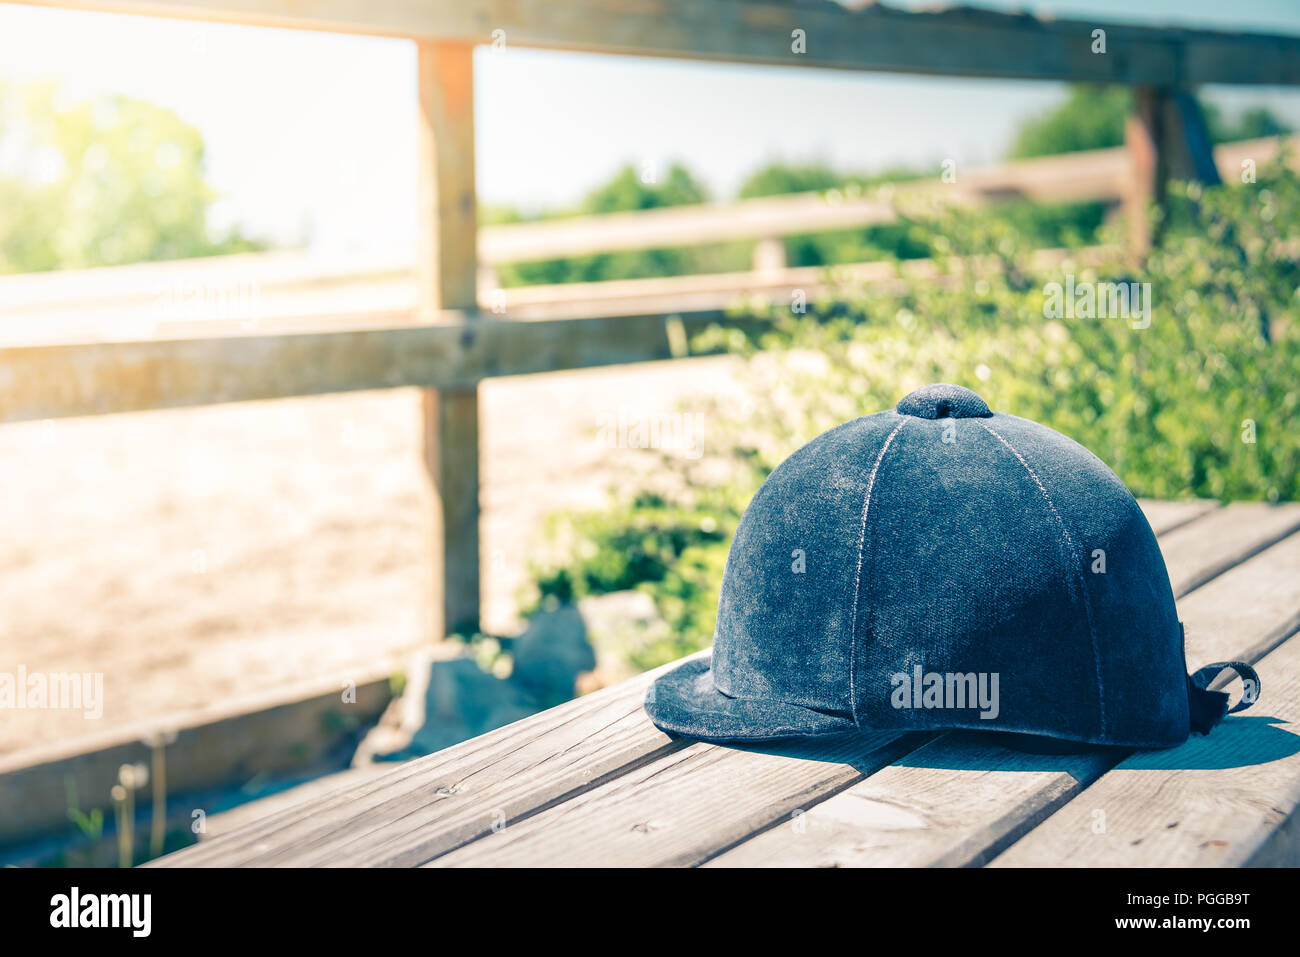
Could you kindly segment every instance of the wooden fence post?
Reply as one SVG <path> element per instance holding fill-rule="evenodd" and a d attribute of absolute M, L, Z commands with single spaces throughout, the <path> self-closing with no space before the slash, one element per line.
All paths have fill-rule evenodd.
<path fill-rule="evenodd" d="M 1163 184 L 1160 178 L 1159 161 L 1160 117 L 1160 93 L 1153 87 L 1138 87 L 1133 90 L 1133 108 L 1126 121 L 1125 136 L 1130 165 L 1130 178 L 1124 193 L 1124 204 L 1127 218 L 1130 252 L 1140 258 L 1150 249 L 1154 241 L 1151 206 L 1160 201 Z"/>
<path fill-rule="evenodd" d="M 755 244 L 752 259 L 752 270 L 763 275 L 776 275 L 788 267 L 784 238 L 780 236 L 761 237 Z"/>
<path fill-rule="evenodd" d="M 1170 90 L 1141 85 L 1133 90 L 1134 104 L 1126 123 L 1125 136 L 1130 159 L 1130 179 L 1124 194 L 1131 250 L 1139 258 L 1159 241 L 1159 228 L 1151 222 L 1150 207 L 1163 203 L 1169 179 L 1192 180 L 1216 186 L 1221 180 L 1213 157 L 1213 147 L 1203 113 L 1193 94 L 1185 89 Z"/>
<path fill-rule="evenodd" d="M 473 46 L 467 43 L 417 42 L 420 115 L 419 235 L 418 272 L 420 314 L 431 321 L 441 309 L 477 310 L 477 216 L 474 143 Z M 477 390 L 423 390 L 424 450 L 435 499 L 434 564 L 435 585 L 434 636 L 478 631 L 480 596 L 479 524 L 479 434 Z"/>

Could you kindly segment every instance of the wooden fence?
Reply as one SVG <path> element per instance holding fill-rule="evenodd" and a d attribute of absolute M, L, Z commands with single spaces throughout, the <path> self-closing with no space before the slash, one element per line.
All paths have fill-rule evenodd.
<path fill-rule="evenodd" d="M 779 197 L 713 208 L 660 211 L 478 230 L 475 177 L 473 47 L 495 41 L 517 46 L 781 65 L 957 76 L 1128 84 L 1137 90 L 1125 150 L 1038 160 L 901 190 L 893 199 L 945 197 L 970 202 L 1013 196 L 1055 200 L 1117 198 L 1126 204 L 1135 251 L 1155 242 L 1146 212 L 1172 176 L 1214 182 L 1244 156 L 1262 162 L 1276 143 L 1236 144 L 1214 153 L 1191 91 L 1199 83 L 1300 85 L 1300 38 L 1048 20 L 965 9 L 911 14 L 875 6 L 854 10 L 828 0 L 562 0 L 537 4 L 500 0 L 370 0 L 36 0 L 38 5 L 413 38 L 418 48 L 421 240 L 412 260 L 379 267 L 351 287 L 355 309 L 310 308 L 312 298 L 338 301 L 338 275 L 289 256 L 233 257 L 226 263 L 174 264 L 7 280 L 0 285 L 0 318 L 25 315 L 45 324 L 45 341 L 8 340 L 0 351 L 0 422 L 401 386 L 424 387 L 426 462 L 439 505 L 434 545 L 438 613 L 434 634 L 476 630 L 479 609 L 478 382 L 487 377 L 677 357 L 691 328 L 719 317 L 725 302 L 742 293 L 816 283 L 818 276 L 787 269 L 773 253 L 779 236 L 881 222 L 894 215 L 880 195 Z M 490 267 L 501 262 L 742 238 L 758 240 L 759 268 L 744 274 L 548 289 L 492 291 Z M 224 268 L 237 284 L 265 274 L 272 315 L 264 322 L 199 323 L 143 317 L 148 334 L 120 334 L 156 300 L 158 277 L 167 271 L 179 283 Z M 888 277 L 891 269 L 864 265 L 860 277 Z M 86 327 L 87 302 L 100 319 Z M 106 297 L 97 284 L 120 284 Z"/>

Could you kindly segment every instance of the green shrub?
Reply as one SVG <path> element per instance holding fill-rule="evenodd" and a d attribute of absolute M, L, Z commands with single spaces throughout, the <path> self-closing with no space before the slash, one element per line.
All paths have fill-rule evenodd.
<path fill-rule="evenodd" d="M 756 333 L 718 326 L 696 338 L 695 349 L 727 349 L 747 356 L 744 377 L 753 402 L 744 410 L 701 400 L 711 425 L 705 462 L 728 464 L 722 481 L 701 464 L 666 458 L 661 466 L 683 473 L 671 492 L 630 491 L 610 510 L 567 516 L 561 522 L 575 544 L 536 575 L 541 596 L 562 599 L 635 587 L 651 593 L 672 636 L 635 649 L 628 657 L 639 667 L 651 667 L 709 643 L 721 569 L 731 532 L 758 484 L 791 451 L 838 422 L 892 407 L 903 394 L 932 381 L 966 385 L 985 397 L 992 408 L 1043 422 L 1081 442 L 1109 464 L 1138 496 L 1280 501 L 1300 499 L 1300 343 L 1297 250 L 1285 231 L 1300 220 L 1300 179 L 1279 167 L 1261 170 L 1257 184 L 1179 189 L 1170 203 L 1165 242 L 1138 267 L 1119 254 L 1097 255 L 1077 246 L 1056 263 L 1037 260 L 1016 221 L 988 213 L 952 212 L 926 225 L 909 223 L 942 258 L 940 279 L 911 281 L 905 288 L 842 290 L 795 315 L 787 304 L 772 306 Z M 1072 318 L 1049 315 L 1050 283 L 1065 284 L 1069 275 L 1076 283 L 1149 282 L 1150 318 Z M 981 269 L 959 269 L 958 257 L 983 256 Z"/>

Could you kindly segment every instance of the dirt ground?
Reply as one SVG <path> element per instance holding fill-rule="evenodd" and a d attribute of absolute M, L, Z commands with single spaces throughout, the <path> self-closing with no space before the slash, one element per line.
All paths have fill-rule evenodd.
<path fill-rule="evenodd" d="M 407 389 L 0 426 L 0 530 L 0 671 L 102 672 L 104 711 L 98 721 L 68 710 L 0 710 L 0 754 L 74 739 L 131 723 L 273 690 L 283 684 L 361 672 L 431 640 L 430 500 L 421 455 L 419 394 Z M 668 415 L 690 394 L 734 389 L 732 359 L 707 358 L 488 381 L 481 390 L 485 630 L 513 634 L 518 624 L 515 601 L 544 516 L 554 509 L 593 504 L 628 471 L 636 454 L 599 439 L 601 420 Z"/>

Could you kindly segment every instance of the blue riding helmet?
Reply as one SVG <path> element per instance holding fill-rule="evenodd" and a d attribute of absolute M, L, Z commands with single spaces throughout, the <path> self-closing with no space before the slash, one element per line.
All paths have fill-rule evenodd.
<path fill-rule="evenodd" d="M 1205 688 L 1226 667 L 1238 670 L 1248 690 L 1234 712 L 1257 698 L 1258 676 L 1244 662 L 1217 663 L 1187 675 L 1182 632 L 1164 561 L 1151 528 L 1133 496 L 1105 464 L 1078 443 L 1038 423 L 990 410 L 977 393 L 938 383 L 912 392 L 893 409 L 853 420 L 824 433 L 791 455 L 762 484 L 739 523 L 726 561 L 711 659 L 688 662 L 655 681 L 644 704 L 653 723 L 669 733 L 716 742 L 746 742 L 864 730 L 974 729 L 1003 731 L 1093 745 L 1168 749 L 1212 728 L 1227 713 L 1228 695 Z"/>

